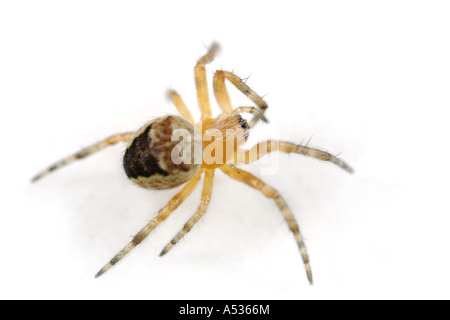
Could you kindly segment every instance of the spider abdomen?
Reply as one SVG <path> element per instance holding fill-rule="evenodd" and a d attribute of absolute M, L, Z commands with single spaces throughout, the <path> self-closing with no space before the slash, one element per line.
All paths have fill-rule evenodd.
<path fill-rule="evenodd" d="M 141 127 L 131 138 L 124 155 L 123 164 L 125 172 L 130 179 L 141 187 L 153 189 L 168 189 L 181 185 L 190 179 L 198 170 L 201 164 L 194 160 L 194 149 L 195 143 L 198 143 L 198 139 L 194 139 L 196 131 L 193 125 L 181 117 L 169 115 L 155 119 Z M 201 149 L 201 145 L 197 147 Z"/>

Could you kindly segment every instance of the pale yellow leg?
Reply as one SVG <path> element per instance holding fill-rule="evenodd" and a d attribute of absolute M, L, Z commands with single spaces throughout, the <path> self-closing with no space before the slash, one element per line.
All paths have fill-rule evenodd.
<path fill-rule="evenodd" d="M 252 128 L 258 121 L 262 119 L 261 117 L 264 113 L 268 107 L 267 103 L 255 92 L 248 86 L 247 86 L 243 80 L 231 72 L 219 70 L 215 72 L 214 79 L 214 91 L 217 101 L 223 112 L 223 113 L 228 114 L 232 113 L 233 108 L 232 107 L 228 92 L 225 83 L 225 78 L 229 81 L 239 90 L 244 94 L 258 106 L 261 112 L 259 115 L 255 115 L 249 124 Z"/>
<path fill-rule="evenodd" d="M 199 107 L 201 111 L 201 117 L 202 121 L 212 117 L 211 109 L 210 105 L 206 75 L 205 65 L 212 61 L 219 47 L 217 43 L 213 43 L 207 53 L 199 59 L 196 65 L 194 70 L 195 76 L 195 81 L 198 101 Z"/>
<path fill-rule="evenodd" d="M 147 236 L 179 206 L 193 191 L 196 187 L 200 179 L 202 174 L 202 170 L 199 170 L 195 176 L 188 181 L 181 191 L 178 192 L 169 202 L 165 207 L 161 209 L 156 217 L 140 231 L 126 247 L 121 251 L 106 265 L 97 273 L 96 278 L 101 276 L 116 264 L 133 249 L 144 240 Z"/>
<path fill-rule="evenodd" d="M 194 119 L 180 95 L 177 92 L 173 90 L 169 90 L 168 93 L 169 98 L 172 100 L 177 109 L 181 115 L 183 117 L 187 120 L 193 124 L 194 124 Z"/>
<path fill-rule="evenodd" d="M 249 150 L 237 152 L 234 158 L 235 164 L 248 164 L 254 162 L 268 153 L 276 151 L 288 153 L 295 153 L 315 158 L 321 160 L 330 162 L 340 167 L 350 173 L 354 170 L 346 163 L 335 156 L 325 151 L 284 141 L 269 140 L 257 144 Z"/>
<path fill-rule="evenodd" d="M 205 172 L 204 184 L 201 199 L 201 203 L 195 215 L 191 217 L 187 223 L 183 227 L 180 231 L 162 251 L 160 254 L 160 257 L 164 255 L 185 236 L 199 220 L 203 217 L 206 212 L 209 205 L 212 191 L 214 175 L 214 169 L 206 169 Z"/>
<path fill-rule="evenodd" d="M 213 82 L 213 86 L 215 97 L 219 106 L 222 110 L 222 115 L 225 116 L 229 115 L 233 112 L 233 108 L 225 82 L 225 76 L 223 71 L 216 71 L 214 75 Z"/>
<path fill-rule="evenodd" d="M 267 197 L 273 199 L 279 208 L 290 229 L 293 233 L 301 254 L 305 267 L 308 280 L 312 285 L 313 281 L 312 272 L 305 244 L 298 225 L 291 211 L 282 197 L 276 190 L 265 183 L 260 179 L 248 172 L 230 165 L 225 165 L 220 168 L 224 173 L 234 179 L 262 192 Z"/>
<path fill-rule="evenodd" d="M 253 114 L 260 119 L 265 122 L 269 122 L 268 121 L 265 117 L 262 111 L 257 108 L 248 106 L 240 106 L 232 111 L 231 114 L 234 115 L 238 115 L 242 113 L 248 113 Z M 223 116 L 224 114 L 220 115 Z"/>
<path fill-rule="evenodd" d="M 115 144 L 119 142 L 128 142 L 134 133 L 123 133 L 119 134 L 113 135 L 104 140 L 85 148 L 80 151 L 57 162 L 52 165 L 46 169 L 42 171 L 32 178 L 32 182 L 36 181 L 47 175 L 53 171 L 69 164 L 75 161 L 86 157 L 107 147 Z"/>

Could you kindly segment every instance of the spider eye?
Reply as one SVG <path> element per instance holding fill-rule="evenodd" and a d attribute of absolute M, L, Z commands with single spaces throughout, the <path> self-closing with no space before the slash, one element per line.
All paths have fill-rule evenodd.
<path fill-rule="evenodd" d="M 132 181 L 145 188 L 156 189 L 169 189 L 180 185 L 189 180 L 199 169 L 201 162 L 195 160 L 193 156 L 196 150 L 202 150 L 201 139 L 198 139 L 198 132 L 191 123 L 180 117 L 170 115 L 158 118 L 146 124 L 137 131 L 130 140 L 125 153 L 123 161 L 124 168 L 127 175 Z"/>

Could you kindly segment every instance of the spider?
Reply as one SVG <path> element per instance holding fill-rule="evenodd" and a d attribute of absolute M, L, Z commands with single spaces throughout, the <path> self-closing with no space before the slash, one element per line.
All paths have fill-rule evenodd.
<path fill-rule="evenodd" d="M 197 62 L 194 69 L 195 81 L 198 103 L 201 113 L 201 123 L 195 123 L 194 119 L 179 94 L 173 90 L 169 90 L 168 94 L 181 116 L 167 115 L 148 122 L 135 132 L 129 132 L 113 135 L 55 163 L 35 176 L 31 181 L 35 182 L 53 171 L 119 142 L 127 143 L 123 164 L 127 177 L 141 187 L 159 190 L 172 188 L 186 184 L 132 240 L 108 263 L 96 275 L 96 279 L 114 266 L 139 244 L 185 200 L 190 196 L 204 173 L 204 179 L 200 205 L 195 213 L 161 252 L 160 256 L 164 255 L 185 236 L 206 213 L 211 197 L 215 170 L 219 169 L 226 175 L 259 191 L 268 198 L 273 199 L 294 236 L 302 258 L 309 283 L 313 284 L 312 272 L 306 247 L 295 217 L 279 192 L 252 174 L 235 166 L 239 164 L 249 164 L 274 151 L 289 153 L 295 153 L 330 162 L 351 173 L 352 168 L 334 155 L 318 149 L 285 141 L 270 140 L 259 143 L 250 149 L 244 150 L 241 145 L 247 140 L 250 129 L 260 121 L 267 121 L 264 114 L 269 105 L 240 78 L 231 72 L 218 70 L 214 73 L 213 84 L 214 94 L 222 113 L 213 119 L 209 100 L 205 66 L 213 60 L 219 48 L 218 43 L 213 43 L 205 54 Z M 253 102 L 257 106 L 233 108 L 226 85 L 226 79 Z M 180 143 L 171 136 L 178 130 L 184 130 L 191 139 L 186 139 L 184 146 L 189 148 L 180 149 Z M 253 114 L 253 118 L 248 122 L 240 116 L 241 112 Z M 195 154 L 195 148 L 200 148 L 200 161 L 192 161 Z M 174 161 L 173 154 L 181 156 L 189 161 Z M 198 133 L 204 140 L 199 142 Z M 229 149 L 229 142 L 233 143 Z"/>

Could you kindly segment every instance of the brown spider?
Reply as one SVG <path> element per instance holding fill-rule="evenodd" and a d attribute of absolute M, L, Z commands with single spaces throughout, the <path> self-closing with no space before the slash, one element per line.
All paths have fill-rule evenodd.
<path fill-rule="evenodd" d="M 275 201 L 295 238 L 303 260 L 309 282 L 313 283 L 312 273 L 306 248 L 298 225 L 291 211 L 282 197 L 276 190 L 252 174 L 236 167 L 232 164 L 248 164 L 273 151 L 301 154 L 321 160 L 331 162 L 347 171 L 352 172 L 351 167 L 336 157 L 324 151 L 284 141 L 269 140 L 258 144 L 249 150 L 244 150 L 240 147 L 247 139 L 250 130 L 259 120 L 266 121 L 264 113 L 268 106 L 264 100 L 245 84 L 242 79 L 230 72 L 219 70 L 214 73 L 213 87 L 215 96 L 222 112 L 217 118 L 212 118 L 207 86 L 205 65 L 212 61 L 218 49 L 218 45 L 214 43 L 205 55 L 200 58 L 195 67 L 195 80 L 198 102 L 201 112 L 201 122 L 196 124 L 191 114 L 179 94 L 173 90 L 169 90 L 169 95 L 182 117 L 169 115 L 161 117 L 147 123 L 137 131 L 113 135 L 106 139 L 88 147 L 54 164 L 34 177 L 31 181 L 36 181 L 49 173 L 74 161 L 83 158 L 118 142 L 128 142 L 123 161 L 125 172 L 130 179 L 141 187 L 152 189 L 169 189 L 187 183 L 133 239 L 128 245 L 97 273 L 96 277 L 103 275 L 140 243 L 188 197 L 196 187 L 203 173 L 205 174 L 201 202 L 196 213 L 191 217 L 181 230 L 161 252 L 161 256 L 167 253 L 206 213 L 211 197 L 215 169 L 219 169 L 231 178 L 258 190 L 267 197 Z M 255 103 L 257 107 L 233 107 L 224 80 L 228 81 Z M 189 134 L 183 145 L 172 135 L 178 130 L 183 130 Z M 248 123 L 239 113 L 252 113 L 254 118 Z M 195 151 L 200 149 L 200 161 L 195 161 Z M 185 161 L 174 161 L 174 155 L 182 156 Z M 198 135 L 199 131 L 203 140 L 199 142 Z"/>

